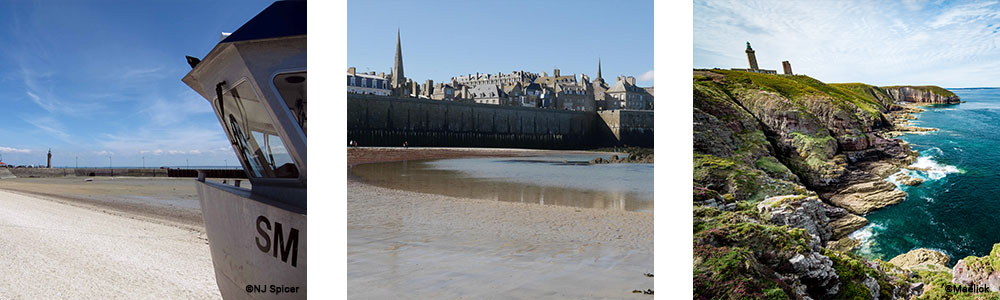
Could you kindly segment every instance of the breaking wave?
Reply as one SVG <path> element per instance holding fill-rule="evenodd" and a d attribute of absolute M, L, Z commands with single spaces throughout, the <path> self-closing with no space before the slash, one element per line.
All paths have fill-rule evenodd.
<path fill-rule="evenodd" d="M 860 242 L 860 245 L 855 252 L 864 257 L 873 257 L 877 255 L 878 251 L 878 245 L 873 238 L 886 229 L 884 225 L 876 223 L 871 223 L 856 231 L 851 233 L 848 237 Z"/>

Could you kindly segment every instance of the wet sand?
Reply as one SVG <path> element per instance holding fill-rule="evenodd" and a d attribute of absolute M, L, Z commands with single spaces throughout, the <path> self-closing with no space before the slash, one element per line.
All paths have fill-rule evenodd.
<path fill-rule="evenodd" d="M 363 147 L 353 148 L 348 148 L 348 166 L 353 166 L 359 164 L 411 160 L 420 160 L 454 158 L 475 157 L 510 157 L 540 155 L 548 153 L 594 153 L 587 151 L 519 149 L 493 148 L 419 148 L 413 147 L 409 148 L 391 147 Z"/>
<path fill-rule="evenodd" d="M 554 206 L 461 198 L 388 189 L 349 179 L 347 184 L 348 214 L 348 297 L 363 299 L 400 298 L 531 298 L 644 299 L 652 296 L 631 293 L 635 290 L 653 289 L 653 279 L 643 273 L 653 273 L 653 215 L 649 213 Z M 390 160 L 454 157 L 536 155 L 532 151 L 495 149 L 432 150 L 427 153 L 412 149 L 392 149 L 392 155 L 378 156 L 391 151 L 381 150 L 365 153 L 365 149 L 349 149 L 348 165 L 358 164 L 352 158 L 365 158 L 369 163 L 384 157 Z"/>
<path fill-rule="evenodd" d="M 203 222 L 200 211 L 200 204 L 193 178 L 92 177 L 56 177 L 58 178 L 21 178 L 0 180 L 0 189 L 34 196 L 71 205 L 103 210 L 109 213 L 114 213 L 199 231 L 203 231 Z M 94 181 L 85 181 L 84 178 L 92 178 Z"/>
<path fill-rule="evenodd" d="M 205 234 L 194 225 L 171 221 L 172 217 L 162 218 L 143 217 L 126 211 L 112 209 L 99 201 L 102 193 L 123 197 L 131 193 L 141 194 L 156 189 L 172 190 L 174 182 L 146 181 L 150 189 L 136 188 L 128 184 L 84 187 L 70 183 L 70 179 L 0 180 L 0 227 L 4 228 L 0 240 L 0 269 L 5 270 L 0 283 L 0 298 L 27 299 L 110 299 L 133 298 L 168 299 L 221 299 L 216 285 L 212 263 Z M 49 196 L 41 197 L 5 189 L 23 190 L 44 189 Z M 91 199 L 82 196 L 73 198 L 58 198 L 75 191 L 84 191 Z M 83 178 L 71 178 L 81 182 Z M 119 200 L 107 200 L 112 203 Z"/>

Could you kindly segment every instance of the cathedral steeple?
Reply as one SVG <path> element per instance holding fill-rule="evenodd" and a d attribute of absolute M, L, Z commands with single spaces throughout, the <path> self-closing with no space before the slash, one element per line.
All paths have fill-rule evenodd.
<path fill-rule="evenodd" d="M 600 57 L 599 59 L 597 75 L 597 79 L 603 80 L 601 73 L 601 66 Z"/>
<path fill-rule="evenodd" d="M 392 84 L 394 88 L 397 88 L 405 86 L 406 81 L 404 76 L 400 36 L 399 29 L 397 29 L 397 43 L 395 55 L 394 64 L 392 71 Z"/>

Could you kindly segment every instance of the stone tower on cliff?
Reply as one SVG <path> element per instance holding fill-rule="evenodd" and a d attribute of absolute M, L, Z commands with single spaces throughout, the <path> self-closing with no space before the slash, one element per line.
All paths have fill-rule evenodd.
<path fill-rule="evenodd" d="M 750 42 L 747 42 L 747 47 L 746 51 L 749 62 L 750 68 L 750 70 L 758 70 L 758 64 L 755 56 L 755 52 L 751 47 Z M 397 52 L 398 54 L 398 49 Z"/>
<path fill-rule="evenodd" d="M 391 86 L 395 95 L 400 96 L 408 94 L 406 81 L 404 73 L 401 49 L 401 43 L 399 30 L 397 30 L 397 42 L 395 54 L 394 63 L 391 75 Z"/>

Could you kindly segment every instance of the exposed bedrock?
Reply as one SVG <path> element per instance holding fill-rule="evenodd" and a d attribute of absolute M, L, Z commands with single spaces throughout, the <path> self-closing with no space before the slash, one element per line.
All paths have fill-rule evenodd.
<path fill-rule="evenodd" d="M 960 103 L 960 97 L 946 90 L 936 87 L 923 86 L 919 87 L 901 86 L 903 87 L 882 87 L 894 100 L 904 102 L 923 103 L 946 104 Z"/>
<path fill-rule="evenodd" d="M 832 206 L 821 201 L 815 196 L 793 195 L 787 195 L 768 198 L 757 205 L 758 211 L 764 219 L 775 225 L 784 225 L 803 229 L 808 233 L 817 237 L 821 243 L 838 240 L 845 237 L 852 232 L 864 227 L 869 222 L 865 218 L 849 212 L 842 208 Z"/>
<path fill-rule="evenodd" d="M 962 285 L 987 286 L 992 292 L 1000 292 L 1000 244 L 995 244 L 989 255 L 981 257 L 970 256 L 960 260 L 956 264 L 952 269 L 952 283 Z"/>
<path fill-rule="evenodd" d="M 923 270 L 940 271 L 944 270 L 951 271 L 946 266 L 950 260 L 949 256 L 939 251 L 923 248 L 915 249 L 903 254 L 898 255 L 890 260 L 889 262 L 896 266 L 912 271 Z"/>

